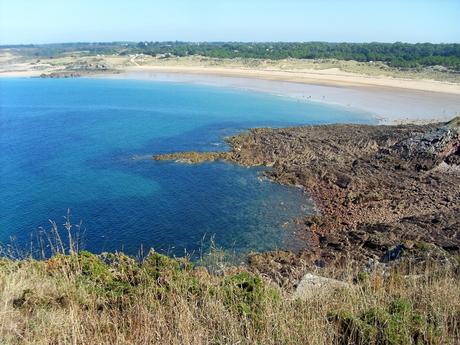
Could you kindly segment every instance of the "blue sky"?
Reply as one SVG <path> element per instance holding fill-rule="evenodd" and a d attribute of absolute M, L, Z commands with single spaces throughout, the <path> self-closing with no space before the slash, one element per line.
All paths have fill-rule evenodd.
<path fill-rule="evenodd" d="M 82 41 L 139 41 L 143 40 L 226 41 L 337 41 L 360 42 L 378 41 L 383 42 L 460 42 L 460 0 L 342 0 L 301 1 L 297 0 L 188 0 L 72 0 L 0 0 L 0 44 L 69 42 Z"/>

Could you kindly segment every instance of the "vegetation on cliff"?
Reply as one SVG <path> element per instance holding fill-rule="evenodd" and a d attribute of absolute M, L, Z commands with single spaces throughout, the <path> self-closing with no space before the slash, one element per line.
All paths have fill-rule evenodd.
<path fill-rule="evenodd" d="M 0 343 L 5 344 L 225 344 L 421 344 L 457 344 L 460 339 L 460 281 L 458 272 L 433 264 L 417 275 L 409 275 L 399 270 L 354 273 L 350 271 L 334 272 L 321 271 L 323 275 L 340 274 L 346 283 L 343 287 L 332 290 L 317 287 L 312 298 L 293 299 L 291 294 L 264 277 L 250 272 L 243 268 L 231 267 L 217 271 L 194 265 L 185 259 L 172 259 L 152 251 L 140 262 L 120 253 L 96 255 L 81 250 L 80 253 L 58 254 L 46 260 L 37 261 L 32 259 L 17 260 L 0 259 Z"/>

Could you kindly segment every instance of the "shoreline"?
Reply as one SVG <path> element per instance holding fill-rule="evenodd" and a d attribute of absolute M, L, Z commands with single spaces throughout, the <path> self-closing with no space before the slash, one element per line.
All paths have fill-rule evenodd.
<path fill-rule="evenodd" d="M 333 125 L 299 126 L 283 128 L 256 128 L 229 138 L 230 151 L 220 152 L 179 152 L 152 156 L 155 161 L 175 161 L 181 163 L 198 164 L 207 161 L 221 160 L 248 167 L 263 166 L 273 167 L 263 175 L 276 183 L 293 186 L 302 186 L 320 213 L 295 220 L 304 228 L 298 233 L 299 239 L 306 242 L 305 248 L 297 254 L 287 251 L 274 251 L 253 254 L 254 258 L 266 268 L 270 266 L 269 262 L 285 259 L 293 255 L 290 261 L 314 266 L 318 260 L 335 265 L 345 265 L 353 252 L 353 261 L 360 266 L 369 261 L 387 263 L 399 258 L 402 252 L 433 245 L 441 258 L 458 254 L 460 249 L 460 239 L 455 235 L 460 225 L 457 216 L 459 210 L 460 146 L 460 116 L 446 123 L 418 125 L 409 124 L 401 126 L 337 124 Z"/>
<path fill-rule="evenodd" d="M 158 63 L 149 65 L 146 64 L 124 65 L 117 66 L 108 71 L 107 75 L 113 74 L 150 73 L 160 73 L 181 75 L 200 75 L 256 79 L 295 83 L 317 85 L 343 87 L 375 87 L 395 89 L 403 89 L 460 95 L 460 83 L 430 79 L 416 78 L 402 78 L 383 75 L 368 75 L 359 73 L 343 71 L 338 68 L 314 69 L 310 68 L 281 69 L 277 68 L 255 68 L 237 66 L 215 67 L 211 65 L 198 65 L 176 64 Z M 5 77 L 39 77 L 43 74 L 55 74 L 71 72 L 79 72 L 78 70 L 55 68 L 35 69 L 25 63 L 22 69 L 0 69 L 0 78 Z M 93 76 L 104 75 L 103 71 L 87 70 L 84 76 Z"/>
<path fill-rule="evenodd" d="M 259 92 L 292 99 L 308 103 L 336 106 L 366 113 L 375 118 L 379 124 L 427 123 L 441 121 L 446 121 L 460 114 L 460 95 L 444 92 L 436 92 L 386 86 L 363 86 L 351 85 L 307 83 L 284 80 L 272 80 L 263 78 L 181 72 L 153 71 L 149 69 L 122 72 L 118 74 L 91 76 L 97 78 L 147 80 L 201 85 Z"/>
<path fill-rule="evenodd" d="M 123 66 L 115 72 L 105 73 L 91 72 L 80 77 L 88 78 L 130 79 L 194 84 L 260 92 L 310 103 L 337 106 L 366 113 L 375 118 L 377 123 L 384 124 L 425 123 L 448 120 L 460 114 L 460 84 L 448 82 L 422 79 L 405 79 L 386 76 L 371 76 L 343 71 L 335 68 L 319 70 L 307 69 L 293 69 L 289 70 L 230 67 L 196 66 L 159 64 L 147 65 Z M 33 70 L 25 68 L 21 71 L 8 71 L 0 73 L 0 79 L 6 77 L 38 77 L 43 73 L 51 72 L 59 74 L 59 70 Z"/>
<path fill-rule="evenodd" d="M 287 70 L 226 67 L 172 66 L 145 65 L 127 67 L 120 72 L 123 73 L 164 73 L 194 75 L 205 75 L 227 77 L 236 77 L 277 81 L 317 85 L 343 87 L 383 87 L 434 92 L 460 95 L 460 84 L 449 82 L 424 79 L 395 78 L 388 76 L 372 76 L 342 71 L 336 68 L 325 69 L 321 70 L 307 69 Z"/>

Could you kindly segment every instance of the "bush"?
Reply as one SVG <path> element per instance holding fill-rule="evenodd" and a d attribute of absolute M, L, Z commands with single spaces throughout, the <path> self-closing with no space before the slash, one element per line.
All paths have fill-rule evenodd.
<path fill-rule="evenodd" d="M 330 314 L 330 320 L 338 324 L 339 344 L 358 344 L 381 345 L 400 345 L 423 344 L 438 344 L 440 340 L 436 338 L 435 325 L 429 322 L 421 315 L 414 311 L 413 307 L 410 301 L 400 298 L 395 298 L 387 309 L 380 307 L 373 307 L 363 312 L 357 317 L 349 312 L 343 311 Z"/>
<path fill-rule="evenodd" d="M 256 319 L 262 314 L 263 314 L 267 304 L 271 304 L 280 299 L 278 292 L 274 289 L 267 286 L 260 277 L 251 274 L 247 272 L 242 272 L 225 278 L 222 285 L 225 295 L 225 303 L 231 310 L 236 311 L 239 315 Z"/>

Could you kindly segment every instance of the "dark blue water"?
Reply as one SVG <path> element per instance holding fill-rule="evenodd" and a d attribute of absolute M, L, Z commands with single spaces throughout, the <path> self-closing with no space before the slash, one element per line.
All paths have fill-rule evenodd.
<path fill-rule="evenodd" d="M 204 236 L 213 236 L 218 246 L 242 252 L 295 247 L 299 242 L 292 234 L 292 219 L 312 211 L 312 205 L 300 189 L 278 185 L 259 178 L 259 171 L 224 163 L 208 163 L 197 165 L 178 164 L 173 162 L 156 162 L 150 159 L 151 154 L 188 150 L 225 150 L 222 138 L 237 131 L 256 126 L 282 126 L 296 124 L 370 121 L 368 116 L 338 108 L 308 104 L 260 93 L 191 85 L 142 81 L 87 79 L 0 79 L 0 242 L 6 242 L 13 236 L 18 244 L 26 244 L 38 227 L 48 227 L 49 218 L 62 225 L 66 211 L 70 208 L 74 222 L 82 221 L 85 229 L 85 248 L 94 252 L 122 250 L 135 255 L 141 246 L 179 255 L 198 250 Z M 145 159 L 133 159 L 134 155 Z"/>

